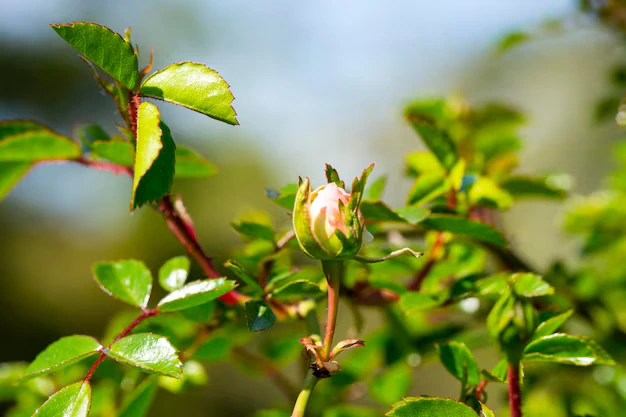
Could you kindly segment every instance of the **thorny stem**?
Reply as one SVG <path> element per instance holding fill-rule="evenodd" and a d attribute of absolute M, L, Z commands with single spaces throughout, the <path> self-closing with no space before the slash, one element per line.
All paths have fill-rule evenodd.
<path fill-rule="evenodd" d="M 330 354 L 336 325 L 338 308 L 340 287 L 343 270 L 343 261 L 323 261 L 322 263 L 328 284 L 328 312 L 323 347 L 321 353 L 322 360 L 328 361 Z"/>
<path fill-rule="evenodd" d="M 306 377 L 304 382 L 304 386 L 297 399 L 291 417 L 304 417 L 309 400 L 312 392 L 318 380 L 318 378 L 313 375 L 313 371 L 309 370 Z"/>
<path fill-rule="evenodd" d="M 109 345 L 102 349 L 102 352 L 95 362 L 93 364 L 86 375 L 83 380 L 84 382 L 88 382 L 91 378 L 98 367 L 104 360 L 107 356 L 107 353 L 113 344 L 129 334 L 131 331 L 147 318 L 157 315 L 159 313 L 156 309 L 154 310 L 146 309 L 117 336 Z"/>
<path fill-rule="evenodd" d="M 510 417 L 522 417 L 520 378 L 520 367 L 519 363 L 509 363 L 507 369 L 508 391 L 508 395 L 510 411 Z"/>

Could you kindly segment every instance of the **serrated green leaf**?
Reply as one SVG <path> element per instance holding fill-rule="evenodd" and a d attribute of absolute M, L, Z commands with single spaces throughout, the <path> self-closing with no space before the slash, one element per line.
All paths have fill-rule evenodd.
<path fill-rule="evenodd" d="M 149 377 L 136 387 L 124 403 L 121 409 L 117 415 L 119 417 L 146 417 L 156 393 L 158 386 L 157 378 Z"/>
<path fill-rule="evenodd" d="M 594 364 L 614 365 L 614 360 L 596 343 L 588 338 L 580 336 L 573 336 L 561 333 L 555 333 L 535 340 L 528 344 L 524 352 L 523 361 L 546 362 L 551 362 L 575 365 L 578 366 L 588 366 Z"/>
<path fill-rule="evenodd" d="M 30 162 L 48 160 L 60 160 L 75 159 L 81 157 L 81 150 L 80 146 L 69 138 L 43 126 L 31 121 L 23 121 L 20 120 L 3 122 L 0 126 L 0 162 Z"/>
<path fill-rule="evenodd" d="M 521 296 L 528 298 L 536 297 L 554 294 L 554 288 L 539 276 L 531 273 L 518 273 L 512 275 L 511 280 L 512 288 L 515 293 Z"/>
<path fill-rule="evenodd" d="M 544 321 L 539 324 L 537 328 L 533 334 L 533 340 L 549 335 L 555 332 L 570 318 L 574 311 L 575 310 L 569 310 L 563 313 L 555 315 Z"/>
<path fill-rule="evenodd" d="M 324 411 L 323 417 L 378 417 L 381 415 L 373 409 L 364 408 L 348 404 L 344 404 L 335 406 Z"/>
<path fill-rule="evenodd" d="M 452 168 L 458 159 L 456 148 L 447 131 L 446 121 L 447 117 L 447 107 L 445 101 L 441 100 L 433 100 L 414 103 L 405 109 L 405 116 L 412 126 L 420 136 L 423 141 L 446 169 Z"/>
<path fill-rule="evenodd" d="M 195 307 L 213 300 L 234 289 L 236 286 L 235 282 L 224 278 L 218 278 L 196 281 L 192 282 L 179 289 L 172 292 L 158 302 L 157 309 L 161 311 L 176 311 L 185 309 Z"/>
<path fill-rule="evenodd" d="M 263 301 L 252 300 L 245 303 L 245 307 L 247 322 L 249 330 L 253 332 L 265 330 L 272 326 L 276 322 L 276 317 L 270 307 Z"/>
<path fill-rule="evenodd" d="M 512 176 L 503 181 L 501 185 L 503 189 L 510 193 L 515 199 L 528 198 L 540 198 L 563 199 L 567 196 L 572 184 L 571 176 L 565 175 L 544 175 L 546 176 L 534 177 Z"/>
<path fill-rule="evenodd" d="M 483 417 L 496 417 L 495 413 L 489 408 L 484 404 L 482 403 L 480 404 L 481 408 L 481 412 L 480 416 Z"/>
<path fill-rule="evenodd" d="M 178 256 L 168 260 L 159 270 L 159 282 L 162 288 L 169 292 L 180 289 L 185 283 L 188 276 L 190 265 L 189 257 L 183 256 Z"/>
<path fill-rule="evenodd" d="M 474 287 L 475 291 L 480 295 L 502 295 L 507 288 L 509 287 L 508 282 L 511 274 L 505 272 L 501 272 L 481 279 L 475 282 Z"/>
<path fill-rule="evenodd" d="M 91 401 L 91 387 L 89 382 L 79 381 L 64 388 L 54 394 L 39 408 L 38 408 L 33 416 L 44 417 L 88 417 Z"/>
<path fill-rule="evenodd" d="M 485 223 L 474 221 L 463 218 L 446 215 L 432 215 L 419 224 L 427 229 L 451 232 L 452 233 L 462 235 L 481 241 L 494 244 L 498 246 L 504 246 L 506 241 L 502 234 L 498 231 Z"/>
<path fill-rule="evenodd" d="M 34 361 L 27 367 L 21 380 L 22 382 L 32 378 L 58 371 L 99 352 L 103 346 L 93 337 L 78 335 L 73 336 L 63 337 L 50 345 L 36 357 Z"/>
<path fill-rule="evenodd" d="M 217 168 L 211 163 L 206 160 L 198 153 L 190 149 L 179 146 L 177 145 L 175 155 L 176 166 L 175 169 L 175 179 L 195 179 L 211 177 L 217 174 Z"/>
<path fill-rule="evenodd" d="M 143 102 L 139 107 L 137 119 L 137 141 L 134 168 L 133 191 L 131 199 L 131 211 L 146 203 L 160 199 L 168 193 L 173 181 L 175 169 L 175 145 L 171 137 L 169 129 L 161 120 L 158 108 L 151 103 Z"/>
<path fill-rule="evenodd" d="M 182 370 L 183 366 L 177 355 L 177 351 L 165 337 L 150 333 L 141 333 L 124 337 L 113 344 L 107 352 L 108 356 L 120 362 L 137 367 L 147 372 L 165 375 L 175 378 L 181 378 L 183 374 Z"/>
<path fill-rule="evenodd" d="M 111 162 L 127 167 L 133 167 L 134 163 L 135 155 L 134 149 L 131 143 L 125 141 L 118 138 L 119 139 L 112 139 L 107 141 L 97 140 L 93 142 L 90 146 L 92 153 Z"/>
<path fill-rule="evenodd" d="M 406 363 L 400 362 L 386 369 L 381 373 L 375 376 L 369 385 L 369 392 L 373 399 L 385 405 L 393 402 L 400 398 L 404 397 L 409 391 L 411 384 L 412 369 Z"/>
<path fill-rule="evenodd" d="M 214 70 L 202 64 L 190 62 L 182 62 L 170 65 L 150 75 L 143 83 L 141 87 L 141 94 L 150 97 L 160 99 L 183 106 L 229 124 L 238 125 L 236 113 L 231 104 L 234 99 L 227 82 Z"/>
<path fill-rule="evenodd" d="M 105 27 L 92 23 L 76 22 L 71 24 L 61 24 L 51 25 L 53 30 L 86 58 L 92 62 L 114 79 L 130 90 L 135 89 L 139 76 L 137 58 L 131 45 L 118 34 Z"/>
<path fill-rule="evenodd" d="M 477 417 L 477 413 L 470 407 L 462 403 L 449 399 L 430 397 L 409 397 L 395 404 L 392 410 L 385 416 L 396 417 Z"/>
<path fill-rule="evenodd" d="M 464 343 L 454 342 L 448 343 L 437 345 L 440 361 L 451 374 L 465 385 L 478 385 L 480 381 L 480 371 L 477 363 L 472 353 Z"/>
<path fill-rule="evenodd" d="M 0 165 L 0 200 L 7 196 L 12 189 L 28 172 L 33 165 L 31 162 L 2 162 Z"/>
<path fill-rule="evenodd" d="M 145 308 L 149 300 L 152 287 L 152 276 L 148 268 L 142 262 L 135 260 L 124 260 L 116 262 L 101 262 L 94 265 L 93 270 L 94 278 L 106 293 L 120 300 L 141 308 Z"/>

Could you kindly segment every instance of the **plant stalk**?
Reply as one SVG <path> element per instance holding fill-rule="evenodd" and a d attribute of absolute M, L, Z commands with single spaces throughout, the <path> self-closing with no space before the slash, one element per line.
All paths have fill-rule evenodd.
<path fill-rule="evenodd" d="M 324 271 L 328 284 L 328 311 L 324 340 L 324 344 L 321 353 L 322 360 L 328 360 L 332 349 L 333 338 L 334 336 L 337 318 L 339 298 L 340 287 L 343 270 L 343 261 L 323 261 L 322 263 Z"/>
<path fill-rule="evenodd" d="M 522 417 L 522 403 L 521 398 L 520 375 L 520 366 L 519 362 L 515 363 L 509 363 L 507 369 L 508 391 L 508 395 L 510 411 L 510 417 Z"/>
<path fill-rule="evenodd" d="M 313 371 L 309 370 L 305 379 L 304 386 L 297 399 L 291 417 L 304 417 L 309 400 L 312 392 L 318 380 L 318 378 L 313 375 Z"/>

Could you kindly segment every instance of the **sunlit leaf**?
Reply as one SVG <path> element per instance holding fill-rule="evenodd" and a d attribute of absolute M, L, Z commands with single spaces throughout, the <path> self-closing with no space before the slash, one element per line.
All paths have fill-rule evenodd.
<path fill-rule="evenodd" d="M 135 260 L 125 260 L 116 262 L 101 262 L 94 265 L 93 270 L 94 278 L 105 292 L 110 295 L 134 306 L 145 308 L 149 300 L 152 287 L 152 276 L 148 268 L 142 262 Z"/>
<path fill-rule="evenodd" d="M 26 162 L 0 162 L 0 200 L 7 196 L 12 189 L 28 172 L 32 166 L 32 163 Z"/>
<path fill-rule="evenodd" d="M 570 318 L 574 311 L 575 310 L 569 310 L 565 312 L 553 316 L 539 324 L 533 335 L 533 340 L 546 336 L 550 335 L 556 331 Z"/>
<path fill-rule="evenodd" d="M 118 138 L 106 141 L 98 140 L 93 142 L 90 146 L 92 153 L 113 163 L 127 167 L 132 167 L 134 163 L 135 153 L 132 144 Z"/>
<path fill-rule="evenodd" d="M 222 278 L 216 279 L 209 279 L 191 282 L 179 289 L 172 292 L 159 301 L 157 308 L 161 311 L 176 311 L 185 309 L 195 307 L 213 300 L 230 291 L 237 286 L 233 281 Z"/>
<path fill-rule="evenodd" d="M 81 381 L 65 387 L 53 395 L 37 410 L 33 416 L 44 417 L 88 417 L 91 401 L 91 387 L 89 383 Z"/>
<path fill-rule="evenodd" d="M 81 149 L 79 145 L 71 139 L 52 130 L 36 122 L 28 120 L 9 120 L 0 122 L 0 162 L 30 162 L 48 160 L 60 160 L 75 159 L 81 157 Z"/>
<path fill-rule="evenodd" d="M 113 344 L 107 352 L 108 356 L 120 362 L 137 367 L 147 372 L 160 374 L 176 378 L 181 378 L 183 374 L 183 366 L 177 355 L 177 351 L 165 337 L 149 333 L 141 333 L 124 337 Z"/>
<path fill-rule="evenodd" d="M 70 24 L 61 24 L 51 25 L 52 29 L 75 49 L 109 75 L 130 90 L 134 90 L 139 77 L 137 58 L 131 45 L 118 34 L 105 27 L 93 23 L 78 22 Z"/>
<path fill-rule="evenodd" d="M 169 259 L 159 270 L 159 282 L 162 288 L 169 292 L 180 289 L 185 284 L 189 272 L 190 264 L 189 258 L 185 256 L 179 256 Z"/>
<path fill-rule="evenodd" d="M 588 366 L 594 364 L 614 365 L 614 360 L 596 343 L 588 338 L 580 336 L 573 336 L 560 333 L 554 334 L 542 337 L 531 342 L 524 351 L 523 361 L 550 362 L 569 364 L 579 366 Z"/>
<path fill-rule="evenodd" d="M 477 414 L 468 406 L 462 403 L 449 399 L 430 397 L 409 397 L 395 404 L 392 410 L 385 415 L 395 417 L 440 417 L 477 417 Z"/>
<path fill-rule="evenodd" d="M 24 372 L 23 381 L 35 377 L 55 372 L 71 365 L 99 352 L 103 346 L 95 339 L 88 336 L 76 335 L 62 338 L 53 343 L 40 353 Z"/>
<path fill-rule="evenodd" d="M 169 128 L 161 121 L 158 108 L 151 103 L 143 102 L 139 107 L 137 119 L 137 142 L 134 169 L 133 191 L 131 199 L 131 211 L 146 203 L 160 199 L 168 193 L 173 182 L 175 166 L 175 146 L 170 134 Z"/>
<path fill-rule="evenodd" d="M 173 64 L 154 73 L 145 80 L 141 87 L 141 94 L 149 97 L 161 99 L 165 101 L 177 104 L 207 115 L 215 119 L 234 125 L 238 124 L 235 111 L 231 104 L 234 99 L 227 82 L 214 70 L 202 64 L 190 62 L 183 62 Z"/>

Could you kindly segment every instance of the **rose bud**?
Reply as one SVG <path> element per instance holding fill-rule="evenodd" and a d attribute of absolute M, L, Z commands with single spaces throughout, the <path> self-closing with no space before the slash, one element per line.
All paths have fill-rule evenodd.
<path fill-rule="evenodd" d="M 355 178 L 351 188 L 351 193 L 345 192 L 344 185 L 333 168 L 327 165 L 327 172 L 328 184 L 311 191 L 309 179 L 301 180 L 297 191 L 293 217 L 294 228 L 297 239 L 303 251 L 313 258 L 320 260 L 338 260 L 351 258 L 359 252 L 362 243 L 364 227 L 364 221 L 359 209 L 365 183 L 374 165 L 366 169 L 359 179 Z"/>

